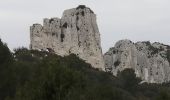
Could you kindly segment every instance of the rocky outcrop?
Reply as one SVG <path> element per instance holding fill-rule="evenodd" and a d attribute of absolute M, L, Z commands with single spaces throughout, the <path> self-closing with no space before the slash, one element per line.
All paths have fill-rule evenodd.
<path fill-rule="evenodd" d="M 142 78 L 145 82 L 154 83 L 161 83 L 170 81 L 170 47 L 166 45 L 156 42 L 151 44 L 150 42 L 140 42 L 134 43 L 129 40 L 121 40 L 117 42 L 113 48 L 110 48 L 110 50 L 104 54 L 105 66 L 107 72 L 110 72 L 114 74 L 112 75 L 117 75 L 118 72 L 123 70 L 126 68 L 130 68 L 134 69 L 137 76 Z"/>
<path fill-rule="evenodd" d="M 30 47 L 32 49 L 43 50 L 47 49 L 59 55 L 63 56 L 68 55 L 72 53 L 75 54 L 84 60 L 88 63 L 90 63 L 93 67 L 98 68 L 102 70 L 104 70 L 104 65 L 102 52 L 100 40 L 100 35 L 96 21 L 96 16 L 93 11 L 89 8 L 83 5 L 81 5 L 76 8 L 65 10 L 61 19 L 59 18 L 44 19 L 43 25 L 37 24 L 33 24 L 30 29 L 30 37 L 31 42 Z"/>

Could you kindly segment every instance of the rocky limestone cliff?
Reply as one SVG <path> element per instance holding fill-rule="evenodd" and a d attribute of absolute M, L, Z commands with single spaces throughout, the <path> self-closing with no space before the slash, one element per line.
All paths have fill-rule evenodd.
<path fill-rule="evenodd" d="M 98 68 L 102 70 L 104 70 L 104 63 L 101 46 L 100 35 L 98 27 L 96 21 L 96 16 L 93 11 L 89 8 L 83 5 L 81 5 L 76 8 L 65 10 L 61 19 L 59 18 L 44 19 L 43 25 L 37 24 L 33 24 L 30 29 L 30 36 L 31 42 L 30 47 L 31 49 L 44 50 L 48 49 L 50 51 L 62 56 L 68 55 L 72 53 L 75 54 L 84 60 L 88 63 L 90 63 L 93 67 Z"/>
<path fill-rule="evenodd" d="M 128 40 L 121 40 L 117 42 L 113 48 L 110 48 L 110 50 L 104 54 L 105 66 L 107 72 L 110 72 L 114 74 L 112 75 L 117 75 L 118 72 L 123 70 L 126 68 L 130 68 L 134 69 L 137 76 L 142 78 L 145 82 L 154 83 L 161 83 L 170 81 L 170 47 L 166 45 L 156 42 L 151 44 L 151 43 L 147 41 L 145 42 L 141 42 L 133 43 L 132 41 Z"/>

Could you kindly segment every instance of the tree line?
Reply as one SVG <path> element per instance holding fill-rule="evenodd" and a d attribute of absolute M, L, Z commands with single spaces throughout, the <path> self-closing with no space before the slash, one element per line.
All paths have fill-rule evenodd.
<path fill-rule="evenodd" d="M 141 83 L 141 79 L 136 77 L 134 70 L 130 69 L 126 69 L 123 71 L 118 73 L 117 77 L 115 77 L 110 73 L 103 72 L 91 67 L 91 65 L 86 63 L 81 59 L 76 56 L 77 55 L 72 54 L 68 56 L 62 57 L 55 54 L 43 51 L 29 50 L 26 48 L 18 48 L 13 51 L 15 52 L 10 51 L 7 45 L 0 40 L 0 100 L 170 100 L 170 83 L 156 84 Z"/>

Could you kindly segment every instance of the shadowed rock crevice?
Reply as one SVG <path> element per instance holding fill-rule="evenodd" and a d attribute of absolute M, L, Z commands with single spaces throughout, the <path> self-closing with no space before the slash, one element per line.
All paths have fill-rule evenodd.
<path fill-rule="evenodd" d="M 65 22 L 62 27 L 67 28 L 68 26 L 67 22 Z"/>
<path fill-rule="evenodd" d="M 63 34 L 60 35 L 61 38 L 61 42 L 65 41 L 64 40 L 65 35 Z"/>

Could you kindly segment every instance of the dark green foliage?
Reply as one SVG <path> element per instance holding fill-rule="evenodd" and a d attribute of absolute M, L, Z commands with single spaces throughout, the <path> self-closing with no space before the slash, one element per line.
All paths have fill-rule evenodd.
<path fill-rule="evenodd" d="M 0 100 L 3 100 L 5 97 L 10 96 L 14 93 L 13 83 L 11 82 L 13 82 L 12 77 L 13 79 L 12 73 L 10 73 L 11 69 L 10 66 L 12 65 L 13 59 L 12 54 L 9 50 L 9 49 L 6 44 L 4 44 L 1 40 L 0 38 Z"/>
<path fill-rule="evenodd" d="M 75 9 L 83 9 L 87 7 L 84 5 L 80 5 Z"/>
<path fill-rule="evenodd" d="M 148 45 L 148 50 L 152 51 L 151 52 L 151 55 L 158 54 L 159 52 L 164 50 L 162 47 L 158 48 L 155 47 L 151 45 L 152 44 L 148 41 L 144 42 L 142 42 L 146 44 L 147 47 Z"/>
<path fill-rule="evenodd" d="M 38 67 L 40 68 L 34 73 L 36 73 L 34 77 L 36 77 L 37 78 L 33 79 L 24 86 L 18 91 L 16 96 L 16 100 L 26 100 L 24 99 L 32 100 L 37 99 L 35 98 L 42 100 L 62 100 L 70 97 L 71 96 L 71 92 L 69 91 L 73 91 L 75 87 L 75 89 L 79 90 L 83 89 L 84 85 L 84 80 L 85 80 L 80 72 L 74 71 L 71 69 L 66 67 L 66 66 L 59 60 L 63 58 L 53 56 L 43 59 L 42 61 Z"/>
<path fill-rule="evenodd" d="M 157 54 L 159 51 L 159 49 L 154 47 L 151 45 L 147 48 L 151 51 L 151 55 Z"/>
<path fill-rule="evenodd" d="M 145 43 L 148 47 L 149 46 L 151 45 L 150 41 L 145 41 L 141 43 Z"/>
<path fill-rule="evenodd" d="M 148 50 L 152 51 L 151 52 L 151 55 L 157 54 L 159 51 L 159 49 L 152 46 L 150 42 L 148 41 L 144 42 L 142 42 L 146 44 L 147 47 L 148 45 Z"/>
<path fill-rule="evenodd" d="M 75 9 L 85 9 L 87 7 L 84 5 L 80 5 Z M 90 13 L 95 13 L 89 8 L 88 8 L 90 11 Z"/>
<path fill-rule="evenodd" d="M 136 77 L 134 70 L 130 69 L 126 69 L 121 72 L 119 72 L 117 76 L 118 78 L 121 82 L 121 87 L 127 90 L 133 92 L 131 91 L 135 92 L 136 91 L 132 89 L 134 89 L 138 86 L 141 81 L 141 79 Z"/>
<path fill-rule="evenodd" d="M 0 100 L 170 100 L 170 83 L 164 84 L 140 84 L 141 80 L 135 76 L 134 71 L 130 69 L 126 69 L 119 73 L 117 77 L 114 77 L 112 74 L 100 71 L 91 67 L 91 65 L 86 63 L 73 54 L 65 57 L 61 57 L 52 53 L 45 52 L 41 52 L 34 50 L 29 50 L 26 48 L 19 48 L 14 50 L 14 53 L 11 53 L 6 45 L 0 41 L 0 72 Z"/>
<path fill-rule="evenodd" d="M 167 89 L 162 90 L 160 91 L 158 97 L 157 95 L 156 100 L 170 100 L 170 95 L 169 94 L 170 90 L 169 92 Z"/>
<path fill-rule="evenodd" d="M 0 66 L 6 65 L 11 62 L 12 58 L 12 54 L 10 53 L 9 49 L 6 44 L 4 44 L 1 40 L 0 38 Z"/>

